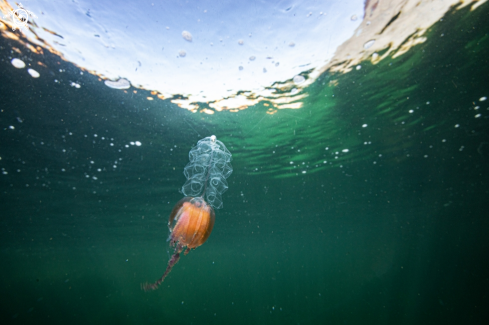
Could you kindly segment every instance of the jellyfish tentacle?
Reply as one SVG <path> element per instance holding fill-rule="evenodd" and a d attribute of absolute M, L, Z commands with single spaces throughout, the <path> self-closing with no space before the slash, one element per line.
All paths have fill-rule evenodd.
<path fill-rule="evenodd" d="M 177 243 L 174 253 L 170 259 L 168 263 L 167 268 L 165 272 L 161 277 L 161 278 L 154 283 L 150 284 L 151 283 L 145 283 L 141 285 L 142 289 L 145 291 L 156 290 L 170 272 L 175 264 L 179 261 L 180 257 L 180 253 L 183 251 L 184 247 L 179 243 Z"/>

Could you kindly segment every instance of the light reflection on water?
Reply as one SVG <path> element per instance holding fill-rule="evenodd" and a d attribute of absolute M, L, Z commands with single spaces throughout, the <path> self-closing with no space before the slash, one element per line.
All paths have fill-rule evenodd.
<path fill-rule="evenodd" d="M 9 19 L 2 20 L 7 25 L 0 29 L 4 37 L 18 39 L 37 52 L 41 51 L 40 46 L 75 64 L 84 70 L 110 80 L 105 85 L 124 90 L 129 83 L 134 87 L 152 91 L 160 99 L 173 98 L 173 103 L 191 111 L 211 114 L 224 110 L 237 112 L 264 100 L 273 106 L 268 114 L 273 114 L 280 109 L 297 109 L 303 107 L 303 100 L 294 97 L 296 90 L 308 88 L 325 70 L 347 72 L 366 59 L 375 63 L 392 56 L 400 56 L 417 44 L 425 42 L 427 29 L 442 17 L 456 1 L 449 0 L 420 5 L 395 0 L 388 2 L 355 0 L 351 1 L 305 2 L 288 1 L 277 4 L 270 2 L 236 2 L 192 1 L 185 3 L 143 3 L 73 2 L 55 3 L 48 1 L 25 2 L 26 8 L 41 15 L 37 18 L 31 17 L 30 28 L 25 35 L 11 33 Z M 4 15 L 16 5 L 4 3 L 1 8 Z M 478 6 L 478 1 L 466 1 L 458 9 L 471 5 Z"/>

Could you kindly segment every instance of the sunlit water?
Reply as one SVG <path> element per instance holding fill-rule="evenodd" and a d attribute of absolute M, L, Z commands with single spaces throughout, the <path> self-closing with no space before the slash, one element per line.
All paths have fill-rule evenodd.
<path fill-rule="evenodd" d="M 300 109 L 278 109 L 270 115 L 274 103 L 264 100 L 238 112 L 193 113 L 166 99 L 147 100 L 151 90 L 108 88 L 101 79 L 46 51 L 42 55 L 14 49 L 20 46 L 12 39 L 0 39 L 0 185 L 1 189 L 0 250 L 1 323 L 25 324 L 150 323 L 199 324 L 411 324 L 415 323 L 480 324 L 488 317 L 487 274 L 488 220 L 486 216 L 488 192 L 489 127 L 488 4 L 476 8 L 452 9 L 424 35 L 428 39 L 395 58 L 391 55 L 374 64 L 369 59 L 347 73 L 327 70 L 303 90 Z M 229 190 L 223 194 L 224 208 L 217 210 L 213 233 L 205 244 L 183 257 L 157 291 L 145 293 L 139 283 L 156 280 L 163 272 L 169 259 L 167 219 L 174 204 L 180 199 L 188 153 L 199 139 L 215 134 L 233 154 L 233 174 L 228 178 Z M 18 69 L 12 60 L 20 57 L 27 67 Z M 26 69 L 34 67 L 41 77 L 35 78 Z"/>

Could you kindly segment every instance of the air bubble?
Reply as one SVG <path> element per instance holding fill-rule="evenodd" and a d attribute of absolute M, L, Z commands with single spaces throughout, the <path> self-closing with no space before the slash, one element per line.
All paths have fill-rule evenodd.
<path fill-rule="evenodd" d="M 30 75 L 34 78 L 39 78 L 40 76 L 40 74 L 36 71 L 32 69 L 29 69 L 27 70 Z"/>
<path fill-rule="evenodd" d="M 183 31 L 182 34 L 182 36 L 186 41 L 191 42 L 192 42 L 192 37 L 191 33 L 187 31 Z"/>
<path fill-rule="evenodd" d="M 367 49 L 371 47 L 375 42 L 375 40 L 371 40 L 367 41 L 364 45 L 364 48 Z"/>
<path fill-rule="evenodd" d="M 126 79 L 120 79 L 116 81 L 107 80 L 104 82 L 106 86 L 107 86 L 114 89 L 127 89 L 131 87 L 131 86 L 130 82 Z"/>
<path fill-rule="evenodd" d="M 296 84 L 300 84 L 304 82 L 305 80 L 305 78 L 304 77 L 300 75 L 296 75 L 295 77 L 294 75 L 293 82 Z"/>
<path fill-rule="evenodd" d="M 25 68 L 26 65 L 25 64 L 23 61 L 17 58 L 15 58 L 11 60 L 11 64 L 16 68 L 20 69 Z"/>

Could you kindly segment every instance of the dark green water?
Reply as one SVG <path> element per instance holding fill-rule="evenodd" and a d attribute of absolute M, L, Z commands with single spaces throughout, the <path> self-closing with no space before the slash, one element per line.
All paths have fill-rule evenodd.
<path fill-rule="evenodd" d="M 10 65 L 12 43 L 1 38 L 0 113 L 0 188 L 1 192 L 0 243 L 0 319 L 2 324 L 141 324 L 145 323 L 204 324 L 483 324 L 489 317 L 489 281 L 487 263 L 489 248 L 487 205 L 489 197 L 489 101 L 478 100 L 489 95 L 489 5 L 485 4 L 475 11 L 452 11 L 429 32 L 427 41 L 396 59 L 387 59 L 376 65 L 362 62 L 362 68 L 343 75 L 326 73 L 310 87 L 302 109 L 278 111 L 275 115 L 266 115 L 267 107 L 259 105 L 237 113 L 192 114 L 166 101 L 147 102 L 145 92 L 131 93 L 107 88 L 100 81 L 47 53 L 41 57 L 30 53 L 20 57 L 26 62 L 42 61 L 49 67 L 39 69 L 42 78 L 36 79 Z M 169 257 L 166 222 L 173 205 L 182 197 L 178 190 L 185 181 L 182 171 L 188 160 L 188 151 L 199 139 L 214 134 L 232 151 L 234 172 L 229 179 L 229 190 L 223 196 L 224 208 L 216 211 L 216 224 L 208 242 L 181 259 L 157 292 L 144 293 L 139 283 L 156 280 L 164 271 Z M 80 89 L 67 86 L 71 80 L 82 84 Z M 141 146 L 129 145 L 140 140 Z"/>

